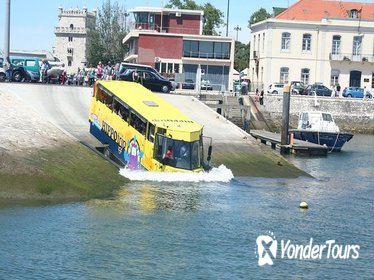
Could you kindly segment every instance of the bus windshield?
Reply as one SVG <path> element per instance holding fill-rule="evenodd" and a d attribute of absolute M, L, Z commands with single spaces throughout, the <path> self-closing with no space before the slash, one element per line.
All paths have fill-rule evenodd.
<path fill-rule="evenodd" d="M 175 140 L 158 134 L 156 140 L 156 147 L 155 151 L 156 155 L 156 159 L 161 162 L 172 167 L 191 170 L 201 167 L 200 160 L 200 141 L 187 142 L 180 140 Z"/>

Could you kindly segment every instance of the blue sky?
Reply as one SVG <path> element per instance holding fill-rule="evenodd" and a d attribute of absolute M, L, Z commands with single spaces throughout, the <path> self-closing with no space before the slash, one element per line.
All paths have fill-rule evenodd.
<path fill-rule="evenodd" d="M 101 9 L 103 0 L 11 0 L 11 29 L 10 48 L 18 50 L 51 50 L 55 42 L 55 37 L 53 32 L 54 28 L 58 23 L 57 10 L 60 5 L 65 9 L 87 7 L 90 11 L 95 8 Z M 272 7 L 286 7 L 298 1 L 295 0 L 265 0 L 261 1 L 251 0 L 229 0 L 230 4 L 229 21 L 229 35 L 236 38 L 237 32 L 233 29 L 238 25 L 241 29 L 238 33 L 238 40 L 244 43 L 248 43 L 250 35 L 250 31 L 248 28 L 248 20 L 252 13 L 263 7 L 269 12 L 272 12 Z M 161 7 L 169 2 L 168 0 L 117 0 L 118 4 L 128 9 L 141 6 Z M 209 2 L 224 13 L 226 23 L 226 16 L 228 0 L 195 0 L 196 3 L 201 4 Z M 0 0 L 0 49 L 4 49 L 4 20 L 5 0 Z M 370 2 L 374 0 L 366 0 L 364 1 L 354 1 L 357 2 Z M 222 30 L 223 34 L 227 33 L 225 26 Z M 111 1 L 116 3 L 116 0 Z"/>

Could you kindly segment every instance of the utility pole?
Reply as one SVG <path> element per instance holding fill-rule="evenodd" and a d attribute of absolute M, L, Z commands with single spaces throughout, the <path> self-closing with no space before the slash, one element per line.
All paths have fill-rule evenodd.
<path fill-rule="evenodd" d="M 241 31 L 241 26 L 240 28 L 238 24 L 235 28 L 234 26 L 234 31 L 235 29 L 237 34 L 236 35 L 236 41 L 238 41 L 238 31 Z"/>
<path fill-rule="evenodd" d="M 6 60 L 9 55 L 10 49 L 10 0 L 5 0 L 5 15 L 4 34 L 4 61 Z"/>

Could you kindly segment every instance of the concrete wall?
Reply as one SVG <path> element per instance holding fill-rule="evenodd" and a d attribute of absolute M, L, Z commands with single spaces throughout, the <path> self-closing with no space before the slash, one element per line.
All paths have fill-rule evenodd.
<path fill-rule="evenodd" d="M 359 99 L 321 97 L 313 98 L 315 97 L 303 96 L 299 96 L 291 95 L 290 108 L 290 128 L 296 128 L 297 126 L 298 115 L 304 111 L 324 111 L 332 114 L 341 131 L 348 131 L 356 133 L 374 134 L 374 99 L 367 100 Z M 283 102 L 283 95 L 278 95 L 268 94 L 270 95 L 265 95 L 264 106 L 259 106 L 264 115 L 268 115 L 280 130 L 282 118 Z"/>

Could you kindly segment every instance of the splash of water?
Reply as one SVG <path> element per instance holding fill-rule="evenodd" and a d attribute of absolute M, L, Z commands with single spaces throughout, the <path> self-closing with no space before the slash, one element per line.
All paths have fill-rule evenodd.
<path fill-rule="evenodd" d="M 185 182 L 228 182 L 234 177 L 232 171 L 224 166 L 223 164 L 218 167 L 213 169 L 208 172 L 193 173 L 175 172 L 152 172 L 141 170 L 132 170 L 125 168 L 120 169 L 120 175 L 124 176 L 132 181 L 146 181 L 169 182 L 174 182 L 178 181 Z"/>

